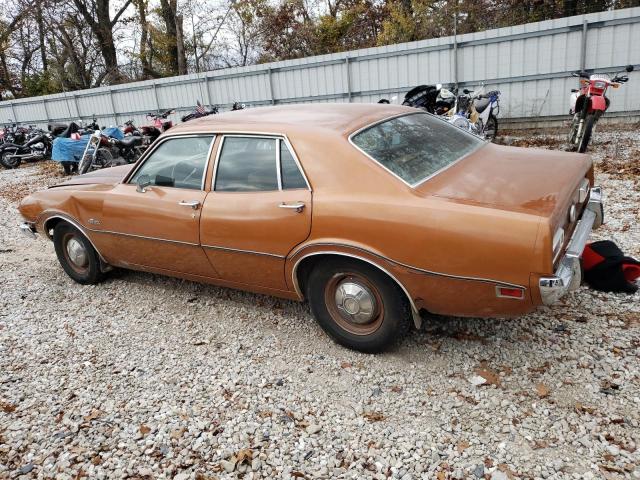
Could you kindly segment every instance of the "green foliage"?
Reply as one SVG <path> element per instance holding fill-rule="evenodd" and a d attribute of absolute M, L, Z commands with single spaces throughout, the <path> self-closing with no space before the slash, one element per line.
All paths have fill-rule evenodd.
<path fill-rule="evenodd" d="M 35 73 L 30 75 L 26 75 L 23 81 L 22 92 L 22 96 L 28 97 L 31 96 L 37 96 L 63 92 L 62 87 L 59 82 L 54 77 L 48 69 L 47 71 Z"/>

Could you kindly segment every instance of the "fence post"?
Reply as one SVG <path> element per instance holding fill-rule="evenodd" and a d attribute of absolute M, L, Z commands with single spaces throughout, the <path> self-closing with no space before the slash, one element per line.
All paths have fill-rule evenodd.
<path fill-rule="evenodd" d="M 348 56 L 345 59 L 346 78 L 347 86 L 347 92 L 348 102 L 351 103 L 352 101 L 351 77 L 350 66 L 350 60 Z"/>
<path fill-rule="evenodd" d="M 114 118 L 114 122 L 117 127 L 118 124 L 118 117 L 117 110 L 116 110 L 113 96 L 113 92 L 110 87 L 109 91 L 108 89 L 109 94 L 110 102 Z"/>
<path fill-rule="evenodd" d="M 457 33 L 457 9 L 454 15 L 454 25 L 453 48 L 454 76 L 455 89 L 458 90 L 458 54 Z"/>
<path fill-rule="evenodd" d="M 47 122 L 48 124 L 50 121 L 50 117 L 47 105 L 47 101 L 44 97 L 42 102 Z"/>
<path fill-rule="evenodd" d="M 270 67 L 268 70 L 268 78 L 270 94 L 270 100 L 272 105 L 275 105 L 276 101 L 275 100 L 273 84 L 272 77 L 272 70 Z"/>
<path fill-rule="evenodd" d="M 78 119 L 81 119 L 82 117 L 80 113 L 80 112 L 77 99 L 77 95 L 73 95 L 73 99 L 76 112 L 76 115 Z"/>
<path fill-rule="evenodd" d="M 154 81 L 153 85 L 153 89 L 156 107 L 156 111 L 158 111 L 159 113 L 160 107 L 157 91 L 157 85 Z"/>
<path fill-rule="evenodd" d="M 18 123 L 18 120 L 16 114 L 15 108 L 13 103 L 10 104 L 10 105 L 12 113 L 14 123 Z"/>
<path fill-rule="evenodd" d="M 206 74 L 203 78 L 205 91 L 207 105 L 210 107 L 212 106 L 211 103 L 211 97 L 209 89 L 209 78 Z"/>
<path fill-rule="evenodd" d="M 586 47 L 588 28 L 588 20 L 584 19 L 583 21 L 581 41 L 581 45 L 580 68 L 581 71 L 585 70 L 586 66 Z"/>

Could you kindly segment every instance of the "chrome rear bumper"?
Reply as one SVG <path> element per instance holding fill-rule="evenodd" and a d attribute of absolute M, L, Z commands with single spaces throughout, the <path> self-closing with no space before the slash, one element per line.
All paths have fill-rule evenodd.
<path fill-rule="evenodd" d="M 20 230 L 27 236 L 34 239 L 37 238 L 37 234 L 34 225 L 30 223 L 25 222 L 20 225 Z"/>
<path fill-rule="evenodd" d="M 539 278 L 539 289 L 542 300 L 545 305 L 550 305 L 556 302 L 569 291 L 577 289 L 582 281 L 582 270 L 580 259 L 588 238 L 592 230 L 598 228 L 604 221 L 604 210 L 601 191 L 600 187 L 592 187 L 589 200 L 581 218 L 578 222 L 564 255 L 560 261 L 553 276 Z"/>

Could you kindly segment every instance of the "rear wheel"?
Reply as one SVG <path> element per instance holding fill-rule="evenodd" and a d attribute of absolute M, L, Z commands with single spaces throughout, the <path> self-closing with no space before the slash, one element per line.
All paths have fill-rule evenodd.
<path fill-rule="evenodd" d="M 65 222 L 57 224 L 54 229 L 53 240 L 55 249 L 59 262 L 66 273 L 75 281 L 81 284 L 95 284 L 101 282 L 104 278 L 104 274 L 101 270 L 99 256 L 87 238 L 76 228 Z"/>
<path fill-rule="evenodd" d="M 586 152 L 588 145 L 590 141 L 593 129 L 595 125 L 597 119 L 595 114 L 591 114 L 586 117 L 584 124 L 582 136 L 579 140 L 578 148 L 578 152 L 582 153 Z"/>
<path fill-rule="evenodd" d="M 408 332 L 411 324 L 411 315 L 410 306 L 404 292 L 383 272 L 369 265 L 350 259 L 333 259 L 317 265 L 311 272 L 308 278 L 306 292 L 314 316 L 324 331 L 340 344 L 353 349 L 369 353 L 375 353 L 385 350 Z"/>
<path fill-rule="evenodd" d="M 19 167 L 21 163 L 21 158 L 16 155 L 16 150 L 4 150 L 0 156 L 0 162 L 4 168 L 9 169 L 13 169 Z"/>

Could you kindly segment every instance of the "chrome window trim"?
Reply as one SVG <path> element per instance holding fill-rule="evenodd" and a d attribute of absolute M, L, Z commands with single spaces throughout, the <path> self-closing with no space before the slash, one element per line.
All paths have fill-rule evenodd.
<path fill-rule="evenodd" d="M 255 251 L 250 250 L 238 249 L 227 247 L 217 246 L 202 244 L 201 246 L 204 248 L 233 252 L 238 253 L 242 253 L 255 255 L 275 257 L 276 258 L 283 259 L 287 257 L 285 256 L 271 253 Z"/>
<path fill-rule="evenodd" d="M 418 111 L 416 112 L 407 112 L 390 116 L 372 123 L 360 128 L 348 135 L 348 139 L 349 143 L 360 152 L 410 188 L 416 188 L 422 184 L 453 166 L 489 143 L 472 134 L 461 129 L 459 130 L 479 141 L 478 146 L 469 152 L 442 168 L 434 172 L 425 178 L 413 184 L 409 183 L 358 146 L 353 140 L 356 135 L 368 129 L 391 120 L 405 116 L 414 115 L 427 115 L 435 118 L 448 124 L 447 120 L 442 119 L 437 116 L 424 111 Z M 457 128 L 452 125 L 453 128 Z"/>
<path fill-rule="evenodd" d="M 281 181 L 280 157 L 279 140 L 284 142 L 293 158 L 304 180 L 308 191 L 313 191 L 296 153 L 286 134 L 255 132 L 228 132 L 218 131 L 217 135 L 221 136 L 220 144 L 217 150 L 215 158 L 214 169 L 212 178 L 211 191 L 219 193 L 258 193 L 267 191 L 242 192 L 224 191 L 216 191 L 215 187 L 220 159 L 220 157 L 224 144 L 225 138 L 230 137 L 275 139 L 277 151 L 276 154 L 277 164 L 278 190 L 268 190 L 271 191 L 283 191 Z"/>
<path fill-rule="evenodd" d="M 293 257 L 299 253 L 305 248 L 316 247 L 338 247 L 355 249 L 385 260 L 396 265 L 425 274 L 436 276 L 440 276 L 459 280 L 474 281 L 496 285 L 496 286 L 509 287 L 522 289 L 526 291 L 528 287 L 512 283 L 493 279 L 478 277 L 464 276 L 432 271 L 406 264 L 390 258 L 353 245 L 333 243 L 315 243 L 305 245 L 290 253 L 289 257 Z"/>
<path fill-rule="evenodd" d="M 281 163 L 281 154 L 280 150 L 281 146 L 281 139 L 277 137 L 276 142 L 276 160 L 277 178 L 278 190 L 281 191 L 283 190 L 282 184 Z"/>
<path fill-rule="evenodd" d="M 160 138 L 146 150 L 130 172 L 121 182 L 123 184 L 132 184 L 130 180 L 148 159 L 159 146 L 169 140 L 185 138 L 195 138 L 208 136 L 212 137 L 211 143 L 209 147 L 201 184 L 201 191 L 204 191 L 207 174 L 212 151 L 216 141 L 217 134 L 213 132 L 208 132 L 206 133 L 199 133 L 179 134 L 169 135 L 161 139 Z M 181 190 L 193 190 L 191 189 L 181 188 Z"/>

